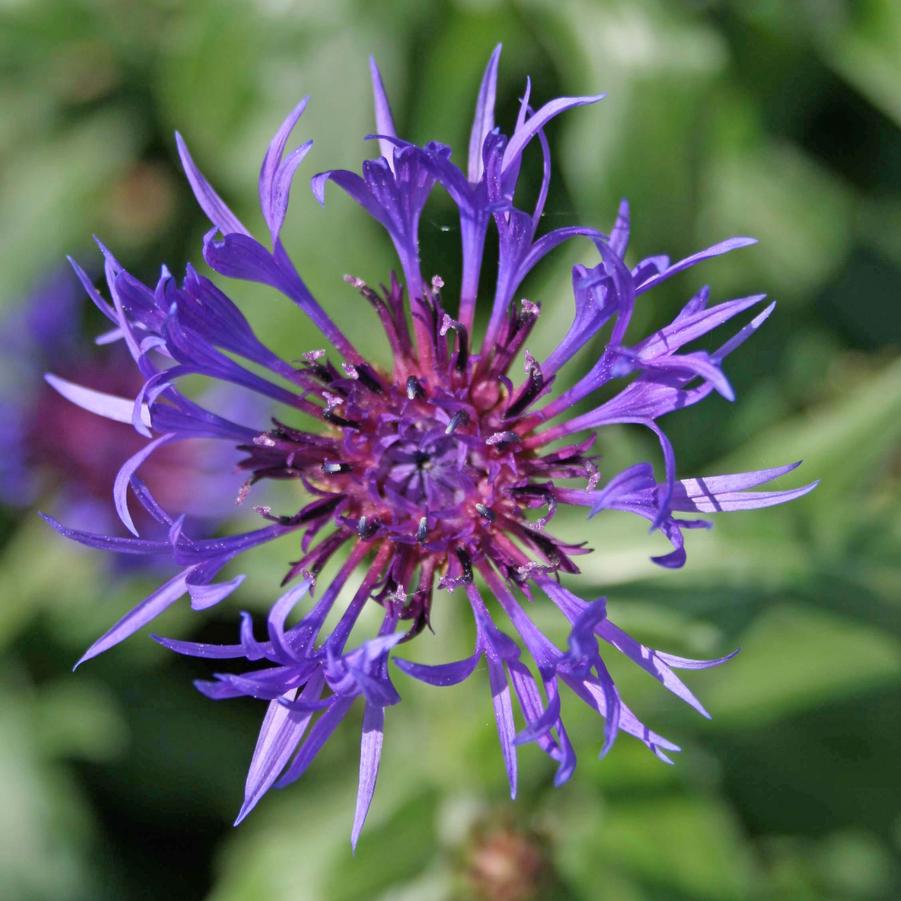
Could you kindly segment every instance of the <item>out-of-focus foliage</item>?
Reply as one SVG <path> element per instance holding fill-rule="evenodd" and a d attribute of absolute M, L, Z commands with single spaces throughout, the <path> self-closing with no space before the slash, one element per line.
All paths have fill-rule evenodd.
<path fill-rule="evenodd" d="M 757 235 L 762 243 L 674 282 L 637 316 L 635 331 L 662 323 L 704 278 L 720 299 L 764 290 L 781 302 L 776 316 L 727 366 L 740 399 L 734 407 L 717 398 L 669 419 L 683 475 L 763 467 L 804 457 L 804 477 L 823 480 L 816 492 L 791 506 L 721 518 L 712 533 L 693 533 L 685 571 L 658 571 L 647 559 L 663 542 L 617 514 L 565 525 L 596 548 L 578 584 L 608 597 L 619 623 L 652 644 L 699 656 L 743 647 L 736 662 L 690 679 L 715 717 L 710 723 L 684 710 L 642 674 L 615 666 L 624 694 L 649 722 L 686 748 L 670 769 L 623 738 L 603 763 L 584 753 L 572 783 L 555 791 L 548 762 L 526 747 L 521 798 L 508 803 L 484 674 L 442 694 L 396 677 L 405 704 L 389 711 L 382 776 L 370 820 L 354 859 L 349 848 L 358 734 L 341 733 L 302 783 L 267 799 L 239 830 L 230 830 L 261 710 L 245 702 L 214 704 L 194 694 L 191 683 L 207 666 L 171 656 L 142 635 L 71 675 L 70 664 L 153 578 L 110 571 L 105 560 L 63 545 L 27 510 L 4 511 L 0 619 L 0 896 L 5 898 L 422 899 L 462 898 L 661 899 L 879 899 L 901 894 L 901 552 L 901 396 L 899 284 L 901 261 L 901 5 L 891 0 L 670 0 L 489 0 L 291 3 L 286 0 L 7 0 L 0 7 L 0 293 L 5 312 L 23 301 L 31 284 L 69 253 L 97 265 L 89 236 L 96 231 L 137 274 L 195 259 L 205 227 L 176 168 L 172 130 L 183 131 L 203 167 L 240 214 L 255 222 L 255 168 L 272 131 L 300 95 L 314 95 L 302 132 L 317 142 L 303 173 L 334 166 L 358 167 L 371 126 L 366 56 L 377 53 L 403 133 L 464 145 L 480 70 L 495 41 L 505 42 L 499 97 L 501 116 L 512 116 L 526 74 L 532 74 L 536 97 L 608 91 L 601 106 L 572 113 L 548 130 L 558 170 L 547 223 L 581 221 L 607 228 L 621 195 L 632 199 L 635 252 L 682 255 L 733 233 Z M 392 257 L 377 229 L 336 192 L 323 212 L 306 191 L 301 173 L 284 237 L 312 287 L 363 345 L 370 326 L 341 275 L 384 279 Z M 157 631 L 214 640 L 232 637 L 239 608 L 265 609 L 283 562 L 267 549 L 237 599 L 209 616 L 174 610 Z M 290 306 L 242 285 L 239 299 L 264 337 L 291 358 L 319 344 Z M 528 291 L 545 305 L 536 350 L 569 322 L 568 270 L 579 249 L 549 263 Z M 427 263 L 453 285 L 458 233 L 438 199 L 424 217 Z M 448 596 L 420 655 L 442 660 L 467 653 L 471 639 Z M 638 434 L 613 429 L 602 447 L 607 472 L 655 452 Z M 596 723 L 573 707 L 573 740 L 583 750 L 600 744 Z"/>

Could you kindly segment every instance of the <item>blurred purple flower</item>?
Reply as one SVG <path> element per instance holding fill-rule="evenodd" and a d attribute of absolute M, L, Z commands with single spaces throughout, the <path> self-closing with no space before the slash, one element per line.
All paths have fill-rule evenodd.
<path fill-rule="evenodd" d="M 389 657 L 407 675 L 439 687 L 461 682 L 484 660 L 511 792 L 517 789 L 516 745 L 535 741 L 556 763 L 558 784 L 572 776 L 576 758 L 560 714 L 562 684 L 606 719 L 602 754 L 626 731 L 666 762 L 676 746 L 647 728 L 623 702 L 599 651 L 599 640 L 624 654 L 696 710 L 707 713 L 674 670 L 712 667 L 728 659 L 690 660 L 645 647 L 608 620 L 604 599 L 585 602 L 559 583 L 559 574 L 579 572 L 573 558 L 590 551 L 554 537 L 545 527 L 561 505 L 630 510 L 664 533 L 674 550 L 654 561 L 669 568 L 685 563 L 682 529 L 709 523 L 676 518 L 675 513 L 747 509 L 786 502 L 813 488 L 751 492 L 794 467 L 678 481 L 674 452 L 658 420 L 715 392 L 734 398 L 722 363 L 773 311 L 761 294 L 710 306 L 706 287 L 688 302 L 672 323 L 633 345 L 625 340 L 633 308 L 643 294 L 680 271 L 753 242 L 736 237 L 675 263 L 660 255 L 626 266 L 630 211 L 624 202 L 610 234 L 577 225 L 538 234 L 552 170 L 544 128 L 559 113 L 602 97 L 561 98 L 532 110 L 528 85 L 510 137 L 493 124 L 499 47 L 489 61 L 478 97 L 465 173 L 452 162 L 450 148 L 433 142 L 419 147 L 398 138 L 377 67 L 372 66 L 379 159 L 363 162 L 362 175 L 337 169 L 313 177 L 313 192 L 322 202 L 328 181 L 338 185 L 384 226 L 396 249 L 402 273 L 377 289 L 345 277 L 376 311 L 394 358 L 390 373 L 367 361 L 308 290 L 280 240 L 292 178 L 311 142 L 286 153 L 288 140 L 307 103 L 302 100 L 278 131 L 263 159 L 258 192 L 272 247 L 255 239 L 204 178 L 178 137 L 180 155 L 197 200 L 214 226 L 204 241 L 204 260 L 220 275 L 272 285 L 312 319 L 341 358 L 337 366 L 321 351 L 309 351 L 297 366 L 281 358 L 258 340 L 241 311 L 217 286 L 190 267 L 180 283 L 165 269 L 154 288 L 135 280 L 104 247 L 110 303 L 83 277 L 85 288 L 122 337 L 145 381 L 133 403 L 61 384 L 66 397 L 101 415 L 132 424 L 152 441 L 121 468 L 115 487 L 115 508 L 136 537 L 120 538 L 70 529 L 50 520 L 61 533 L 93 548 L 172 559 L 181 571 L 117 623 L 84 654 L 83 661 L 120 642 L 188 592 L 196 609 L 220 602 L 240 583 L 241 576 L 215 583 L 218 573 L 243 551 L 288 534 L 299 536 L 300 558 L 287 567 L 284 581 L 301 580 L 273 605 L 262 642 L 246 614 L 238 643 L 225 646 L 157 639 L 177 653 L 261 664 L 244 673 L 222 673 L 198 687 L 213 699 L 253 696 L 269 703 L 249 772 L 240 821 L 269 788 L 300 777 L 357 698 L 363 699 L 362 753 L 353 843 L 364 825 L 378 771 L 386 709 L 400 700 L 389 676 Z M 159 449 L 195 436 L 218 439 L 243 449 L 248 491 L 259 480 L 299 481 L 311 497 L 300 509 L 256 508 L 264 523 L 247 533 L 206 540 L 189 537 L 181 520 L 166 511 L 135 473 Z M 573 322 L 552 352 L 540 362 L 524 348 L 541 309 L 531 301 L 513 302 L 525 277 L 548 252 L 573 237 L 586 238 L 598 261 L 572 269 Z M 430 192 L 440 184 L 459 209 L 462 246 L 461 287 L 456 319 L 446 312 L 441 279 L 422 277 L 417 224 Z M 435 590 L 463 587 L 477 627 L 474 654 L 463 661 L 429 666 L 391 655 L 428 625 Z M 197 373 L 249 389 L 286 408 L 265 432 L 214 413 L 179 392 L 179 378 Z M 642 425 L 661 445 L 665 477 L 658 483 L 646 462 L 602 482 L 591 452 L 596 429 L 621 422 Z M 498 234 L 497 278 L 481 345 L 472 344 L 485 238 L 492 223 Z M 532 623 L 520 599 L 543 593 L 571 623 L 568 647 L 561 651 Z M 551 390 L 560 369 L 609 324 L 607 344 L 588 373 L 554 396 Z M 544 164 L 535 208 L 522 211 L 514 200 L 523 152 L 535 141 Z M 286 621 L 331 557 L 345 560 L 312 609 L 290 628 Z M 128 493 L 169 531 L 165 540 L 138 537 L 128 505 Z M 683 349 L 746 311 L 752 318 L 714 351 Z M 383 609 L 378 634 L 347 649 L 361 612 L 373 602 Z M 323 623 L 346 587 L 352 595 L 334 630 L 323 637 Z M 516 637 L 499 630 L 483 598 L 496 599 Z M 285 421 L 288 413 L 321 423 L 313 430 Z M 516 385 L 510 366 L 525 359 L 525 379 Z M 626 384 L 612 396 L 608 385 L 619 378 Z M 593 400 L 602 387 L 610 400 Z"/>
<path fill-rule="evenodd" d="M 117 521 L 108 504 L 114 476 L 124 456 L 139 452 L 146 441 L 130 427 L 95 415 L 67 401 L 53 385 L 76 382 L 101 395 L 134 396 L 144 383 L 125 349 L 119 346 L 101 352 L 82 339 L 83 290 L 69 270 L 59 270 L 42 279 L 22 304 L 6 315 L 0 327 L 5 349 L 0 378 L 0 501 L 12 507 L 29 506 L 52 495 L 55 507 L 100 531 L 114 529 Z M 148 460 L 143 476 L 162 503 L 185 507 L 198 516 L 208 514 L 214 495 L 236 490 L 239 482 L 221 472 L 226 456 L 219 454 L 214 471 L 207 468 L 208 461 L 190 451 L 171 448 Z M 153 528 L 153 518 L 141 515 L 142 528 Z M 238 455 L 229 451 L 233 469 Z M 45 380 L 48 368 L 57 375 Z"/>

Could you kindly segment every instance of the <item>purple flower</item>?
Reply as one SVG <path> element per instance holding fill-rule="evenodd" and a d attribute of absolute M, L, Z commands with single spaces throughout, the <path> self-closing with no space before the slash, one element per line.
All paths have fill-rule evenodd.
<path fill-rule="evenodd" d="M 322 202 L 329 181 L 347 193 L 389 232 L 402 272 L 376 289 L 349 275 L 344 279 L 372 306 L 394 355 L 391 372 L 372 365 L 341 331 L 298 274 L 280 238 L 293 177 L 310 144 L 288 151 L 288 139 L 305 108 L 305 99 L 278 130 L 263 159 L 258 192 L 269 235 L 258 241 L 205 180 L 179 136 L 181 158 L 195 195 L 213 225 L 204 242 L 204 259 L 221 276 L 270 284 L 317 324 L 335 352 L 310 351 L 296 364 L 282 359 L 256 337 L 244 315 L 218 286 L 190 267 L 179 282 L 165 268 L 154 287 L 136 280 L 103 248 L 111 302 L 82 281 L 127 347 L 145 381 L 133 403 L 64 385 L 67 398 L 109 418 L 129 422 L 151 441 L 123 465 L 115 482 L 114 504 L 133 538 L 93 534 L 52 523 L 61 533 L 91 547 L 170 559 L 180 572 L 120 620 L 84 654 L 87 660 L 129 636 L 187 593 L 196 609 L 220 602 L 240 583 L 241 575 L 216 582 L 222 569 L 245 550 L 288 534 L 296 536 L 299 558 L 286 565 L 283 584 L 294 583 L 271 609 L 262 641 L 245 614 L 238 643 L 225 646 L 157 639 L 175 652 L 251 665 L 245 672 L 224 671 L 198 687 L 214 700 L 248 695 L 269 703 L 246 783 L 242 820 L 269 788 L 300 777 L 358 697 L 364 707 L 359 791 L 351 841 L 357 842 L 376 783 L 386 710 L 401 699 L 390 677 L 389 658 L 406 675 L 439 687 L 463 681 L 484 661 L 511 793 L 516 791 L 518 744 L 535 741 L 556 763 L 558 784 L 571 777 L 577 759 L 561 716 L 560 693 L 564 686 L 605 719 L 602 753 L 625 731 L 666 762 L 678 747 L 647 728 L 621 699 L 600 650 L 612 646 L 705 716 L 705 710 L 675 671 L 715 666 L 727 659 L 691 660 L 647 648 L 609 621 L 604 599 L 585 602 L 560 583 L 559 575 L 579 572 L 574 559 L 590 550 L 556 538 L 547 526 L 560 505 L 633 511 L 665 534 L 675 550 L 655 562 L 671 568 L 685 563 L 682 529 L 708 524 L 675 514 L 763 507 L 792 500 L 813 488 L 753 491 L 794 467 L 678 481 L 674 453 L 659 421 L 715 392 L 734 398 L 722 366 L 727 356 L 756 331 L 774 309 L 759 295 L 711 305 L 706 287 L 688 302 L 672 323 L 634 344 L 626 339 L 633 307 L 653 286 L 702 261 L 753 242 L 736 237 L 675 263 L 660 255 L 626 265 L 630 213 L 624 202 L 609 234 L 576 225 L 538 234 L 551 173 L 545 127 L 562 111 L 599 101 L 600 96 L 557 99 L 532 110 L 528 86 L 510 136 L 494 126 L 498 48 L 489 61 L 479 93 L 465 172 L 442 144 L 415 145 L 399 138 L 377 68 L 372 66 L 379 159 L 363 162 L 362 174 L 337 169 L 313 176 L 312 191 Z M 310 497 L 297 509 L 286 493 L 282 508 L 256 507 L 261 522 L 249 531 L 213 539 L 192 537 L 137 476 L 158 449 L 193 438 L 211 438 L 242 449 L 247 493 L 263 479 L 299 482 Z M 554 351 L 539 361 L 525 348 L 541 307 L 518 298 L 524 278 L 548 252 L 573 237 L 585 238 L 590 260 L 572 269 L 573 320 Z M 475 652 L 465 660 L 429 666 L 393 654 L 425 630 L 438 591 L 464 589 L 476 626 Z M 439 185 L 459 208 L 462 250 L 460 303 L 448 304 L 440 277 L 423 277 L 417 227 L 425 202 Z M 599 427 L 621 423 L 639 424 L 653 433 L 662 449 L 664 479 L 657 482 L 647 462 L 603 479 L 592 451 Z M 256 392 L 278 408 L 269 428 L 261 431 L 190 400 L 179 388 L 182 377 L 198 374 Z M 556 647 L 529 619 L 521 598 L 541 594 L 572 624 L 566 649 Z M 497 279 L 481 341 L 474 342 L 478 287 L 487 232 L 498 234 Z M 560 392 L 553 391 L 558 372 L 609 323 L 609 339 L 588 373 Z M 535 145 L 544 160 L 537 202 L 530 211 L 515 205 L 522 154 Z M 336 576 L 295 626 L 285 626 L 291 610 L 313 593 L 316 577 L 332 557 L 343 561 Z M 373 603 L 382 608 L 381 628 L 369 640 L 349 642 L 362 610 Z M 141 538 L 133 525 L 130 500 L 168 530 L 163 539 Z M 696 349 L 698 340 L 744 313 L 746 321 L 716 350 Z M 500 604 L 510 635 L 495 623 L 485 603 L 486 593 Z M 334 607 L 341 611 L 336 629 L 325 635 L 323 624 Z M 514 373 L 524 358 L 525 378 Z"/>
<path fill-rule="evenodd" d="M 22 304 L 6 315 L 0 326 L 5 349 L 0 375 L 0 500 L 13 507 L 27 506 L 52 495 L 54 506 L 100 529 L 115 529 L 116 519 L 107 502 L 122 455 L 140 452 L 146 441 L 127 424 L 112 422 L 71 404 L 64 396 L 73 380 L 81 384 L 82 397 L 113 395 L 133 398 L 144 382 L 122 346 L 104 349 L 81 340 L 82 292 L 77 280 L 67 268 L 43 277 Z M 208 466 L 238 461 L 233 451 L 210 462 L 189 448 L 171 448 L 149 459 L 142 475 L 162 502 L 172 505 L 186 505 L 194 516 L 207 515 L 213 499 L 228 483 L 239 484 L 234 478 Z M 97 345 L 107 344 L 117 336 L 108 333 L 97 338 Z M 146 516 L 139 518 L 144 530 L 153 527 L 153 520 Z M 44 379 L 48 367 L 56 374 Z"/>

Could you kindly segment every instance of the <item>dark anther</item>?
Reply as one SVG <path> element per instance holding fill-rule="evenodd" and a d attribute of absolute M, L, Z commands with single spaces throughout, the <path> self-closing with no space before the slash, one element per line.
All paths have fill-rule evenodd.
<path fill-rule="evenodd" d="M 356 369 L 360 383 L 374 393 L 379 394 L 383 393 L 382 386 L 369 366 L 365 364 L 361 364 L 356 367 Z"/>
<path fill-rule="evenodd" d="M 496 519 L 496 515 L 493 510 L 492 510 L 482 503 L 476 503 L 475 506 L 476 511 L 489 523 L 493 523 Z"/>
<path fill-rule="evenodd" d="M 328 514 L 338 506 L 344 498 L 344 494 L 338 494 L 329 496 L 313 502 L 309 504 L 298 513 L 292 520 L 292 524 L 300 524 Z"/>
<path fill-rule="evenodd" d="M 423 469 L 427 463 L 429 463 L 431 459 L 431 455 L 425 451 L 420 450 L 415 453 L 413 459 L 418 469 Z"/>
<path fill-rule="evenodd" d="M 469 356 L 469 351 L 468 336 L 466 328 L 461 325 L 457 325 L 457 338 L 458 346 L 455 364 L 457 370 L 461 372 L 465 371 Z"/>
<path fill-rule="evenodd" d="M 445 430 L 445 434 L 450 435 L 463 423 L 467 422 L 469 417 L 465 411 L 460 410 L 453 415 L 447 425 Z"/>
<path fill-rule="evenodd" d="M 274 417 L 272 420 L 274 428 L 270 434 L 276 438 L 283 440 L 287 440 L 297 444 L 308 445 L 315 445 L 321 447 L 333 446 L 333 440 L 325 436 L 313 435 L 290 427 Z"/>
<path fill-rule="evenodd" d="M 333 376 L 328 367 L 320 363 L 312 362 L 307 364 L 310 372 L 324 384 L 329 385 L 333 380 Z"/>
<path fill-rule="evenodd" d="M 350 464 L 342 462 L 332 461 L 325 461 L 322 465 L 322 469 L 325 474 L 332 474 L 345 473 L 351 470 Z"/>
<path fill-rule="evenodd" d="M 428 520 L 427 516 L 423 516 L 419 521 L 417 531 L 417 541 L 421 543 L 425 542 L 428 532 Z"/>
<path fill-rule="evenodd" d="M 429 606 L 421 603 L 413 616 L 414 620 L 413 624 L 400 640 L 400 644 L 408 641 L 420 634 L 427 626 L 431 629 L 429 621 Z"/>
<path fill-rule="evenodd" d="M 473 581 L 473 573 L 471 560 L 467 552 L 461 548 L 457 548 L 456 553 L 463 571 L 462 581 L 467 584 L 471 584 Z"/>
<path fill-rule="evenodd" d="M 370 520 L 365 516 L 361 516 L 357 524 L 357 533 L 362 540 L 367 540 L 373 536 L 378 528 L 379 524 L 377 519 Z"/>
<path fill-rule="evenodd" d="M 516 417 L 525 410 L 540 393 L 546 384 L 543 375 L 538 367 L 530 369 L 528 380 L 519 397 L 505 410 L 504 419 L 510 419 Z"/>
<path fill-rule="evenodd" d="M 492 434 L 485 442 L 490 446 L 497 446 L 507 444 L 513 444 L 518 443 L 522 440 L 519 435 L 512 431 L 505 431 Z"/>
<path fill-rule="evenodd" d="M 525 484 L 511 487 L 511 492 L 518 495 L 527 495 L 546 498 L 551 496 L 550 486 L 537 484 Z"/>
<path fill-rule="evenodd" d="M 578 568 L 553 539 L 530 528 L 523 528 L 521 532 L 523 538 L 532 543 L 544 556 L 554 569 L 561 569 L 566 572 L 573 573 L 579 573 Z"/>
<path fill-rule="evenodd" d="M 325 420 L 335 425 L 342 427 L 354 429 L 359 429 L 359 423 L 346 419 L 333 412 L 332 410 L 325 410 L 322 415 Z"/>
<path fill-rule="evenodd" d="M 409 376 L 406 383 L 406 389 L 407 397 L 411 400 L 424 396 L 424 390 L 421 384 L 415 376 Z"/>

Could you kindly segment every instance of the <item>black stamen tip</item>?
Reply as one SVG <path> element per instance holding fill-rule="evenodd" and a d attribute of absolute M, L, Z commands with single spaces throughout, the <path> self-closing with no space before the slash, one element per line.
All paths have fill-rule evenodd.
<path fill-rule="evenodd" d="M 469 356 L 468 335 L 466 328 L 462 326 L 457 326 L 458 340 L 458 347 L 455 364 L 458 371 L 465 372 Z"/>
<path fill-rule="evenodd" d="M 466 584 L 471 584 L 473 581 L 473 572 L 471 559 L 466 551 L 460 548 L 456 548 L 456 553 L 463 572 L 462 581 Z"/>
<path fill-rule="evenodd" d="M 522 390 L 519 396 L 505 411 L 504 418 L 508 420 L 516 417 L 524 411 L 539 395 L 545 386 L 545 381 L 540 369 L 536 366 L 529 370 L 529 376 L 528 381 Z"/>
<path fill-rule="evenodd" d="M 482 503 L 478 503 L 474 505 L 476 510 L 488 523 L 493 523 L 496 519 L 496 515 L 493 510 L 492 510 Z"/>
<path fill-rule="evenodd" d="M 382 386 L 372 370 L 368 365 L 363 364 L 356 367 L 357 372 L 360 383 L 372 392 L 378 394 L 383 394 Z"/>
<path fill-rule="evenodd" d="M 355 429 L 359 429 L 359 423 L 346 419 L 335 413 L 331 410 L 325 410 L 322 414 L 324 419 L 334 425 L 347 428 Z"/>
<path fill-rule="evenodd" d="M 325 474 L 336 474 L 349 472 L 351 468 L 350 464 L 336 461 L 325 461 L 322 465 L 322 469 Z"/>
<path fill-rule="evenodd" d="M 428 532 L 428 516 L 423 516 L 419 521 L 417 531 L 417 541 L 422 544 L 426 539 Z"/>
<path fill-rule="evenodd" d="M 295 516 L 291 517 L 291 524 L 301 524 L 329 514 L 339 505 L 344 498 L 344 494 L 334 494 L 312 502 L 302 509 Z"/>
<path fill-rule="evenodd" d="M 446 427 L 445 432 L 448 435 L 453 434 L 460 425 L 468 420 L 468 416 L 466 412 L 461 410 L 455 413 L 451 418 Z"/>
<path fill-rule="evenodd" d="M 406 383 L 406 391 L 408 399 L 413 400 L 424 395 L 424 390 L 421 384 L 415 376 L 409 376 Z"/>
<path fill-rule="evenodd" d="M 515 444 L 521 441 L 520 435 L 512 431 L 505 431 L 503 432 L 497 432 L 493 434 L 486 440 L 486 444 L 490 446 L 498 446 L 506 444 Z"/>

